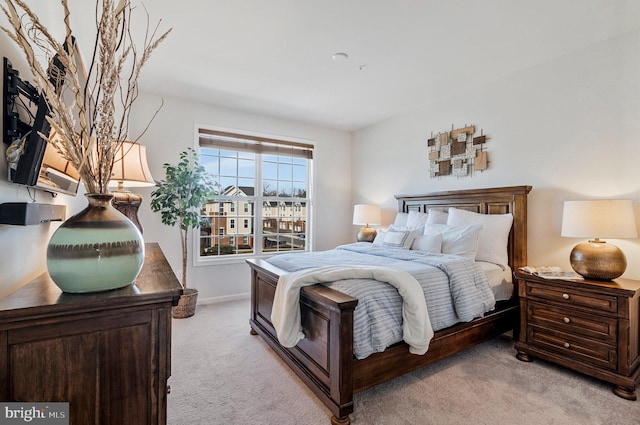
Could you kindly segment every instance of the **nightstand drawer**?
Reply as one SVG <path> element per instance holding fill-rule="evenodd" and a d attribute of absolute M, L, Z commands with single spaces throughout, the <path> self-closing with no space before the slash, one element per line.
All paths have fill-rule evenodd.
<path fill-rule="evenodd" d="M 528 340 L 531 344 L 540 348 L 555 352 L 566 358 L 568 358 L 601 368 L 616 370 L 617 366 L 617 360 L 616 347 L 611 345 L 591 340 L 574 335 L 546 328 L 531 325 L 527 327 Z"/>
<path fill-rule="evenodd" d="M 529 323 L 557 329 L 572 335 L 578 334 L 588 338 L 596 339 L 609 344 L 615 345 L 617 340 L 617 318 L 593 314 L 581 313 L 572 309 L 560 308 L 532 301 L 528 303 L 527 315 Z"/>
<path fill-rule="evenodd" d="M 617 313 L 617 297 L 603 294 L 594 294 L 582 291 L 580 292 L 575 290 L 562 288 L 555 286 L 549 286 L 531 282 L 526 282 L 526 293 L 527 297 L 536 298 L 551 301 L 565 305 L 586 309 L 590 311 L 595 310 L 614 314 Z"/>

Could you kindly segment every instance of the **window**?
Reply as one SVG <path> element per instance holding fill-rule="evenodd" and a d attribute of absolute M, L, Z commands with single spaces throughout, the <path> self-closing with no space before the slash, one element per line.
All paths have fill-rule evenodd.
<path fill-rule="evenodd" d="M 200 162 L 219 184 L 219 194 L 215 200 L 204 205 L 201 211 L 206 225 L 200 228 L 199 248 L 200 258 L 240 255 L 257 255 L 265 253 L 307 250 L 311 199 L 309 180 L 313 149 L 310 144 L 237 134 L 206 129 L 199 129 Z M 213 234 L 211 228 L 225 229 L 225 233 Z"/>

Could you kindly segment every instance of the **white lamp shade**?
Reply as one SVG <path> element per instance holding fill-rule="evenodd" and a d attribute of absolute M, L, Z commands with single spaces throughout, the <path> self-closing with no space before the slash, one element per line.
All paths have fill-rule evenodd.
<path fill-rule="evenodd" d="M 353 223 L 355 225 L 377 225 L 381 224 L 381 211 L 378 205 L 359 204 L 354 206 Z"/>
<path fill-rule="evenodd" d="M 564 201 L 561 236 L 565 237 L 586 238 L 609 238 L 616 239 L 637 237 L 637 232 L 632 202 L 628 200 L 592 200 L 588 201 Z"/>
<path fill-rule="evenodd" d="M 136 187 L 153 186 L 155 183 L 148 167 L 146 155 L 146 147 L 134 142 L 125 141 L 115 155 L 109 186 L 114 187 L 122 183 L 123 186 L 132 187 Z"/>

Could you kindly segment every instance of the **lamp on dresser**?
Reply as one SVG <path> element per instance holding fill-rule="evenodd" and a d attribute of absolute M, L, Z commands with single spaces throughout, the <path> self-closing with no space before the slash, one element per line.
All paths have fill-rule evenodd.
<path fill-rule="evenodd" d="M 358 242 L 373 242 L 376 236 L 377 231 L 368 225 L 381 225 L 381 213 L 379 205 L 361 204 L 354 205 L 353 224 L 356 225 L 362 225 L 366 226 L 359 230 L 357 237 Z"/>
<path fill-rule="evenodd" d="M 573 269 L 578 273 L 586 278 L 601 280 L 609 280 L 614 279 L 622 275 L 626 269 L 627 263 L 625 254 L 616 246 L 599 238 L 634 238 L 638 237 L 635 221 L 632 202 L 628 200 L 590 200 L 586 201 L 564 201 L 561 236 L 578 238 L 579 237 L 593 238 L 574 247 L 570 255 L 570 262 Z"/>
<path fill-rule="evenodd" d="M 114 207 L 127 217 L 137 226 L 141 233 L 143 232 L 138 216 L 138 210 L 142 200 L 142 195 L 132 193 L 124 189 L 125 186 L 130 187 L 145 187 L 154 186 L 155 182 L 152 177 L 148 165 L 146 155 L 146 147 L 135 142 L 125 141 L 116 153 L 112 170 L 111 179 L 109 183 L 110 187 L 117 186 L 116 190 L 111 192 L 115 195 L 112 201 Z"/>

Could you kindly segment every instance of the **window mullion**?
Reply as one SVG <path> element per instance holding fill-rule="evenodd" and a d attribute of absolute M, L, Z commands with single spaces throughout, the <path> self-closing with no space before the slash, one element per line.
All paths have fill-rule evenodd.
<path fill-rule="evenodd" d="M 263 247 L 262 242 L 263 238 L 262 223 L 263 222 L 262 211 L 263 200 L 262 185 L 263 178 L 262 173 L 262 154 L 256 153 L 255 172 L 254 206 L 254 250 L 257 255 L 263 254 Z"/>

